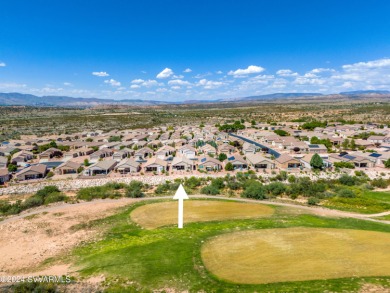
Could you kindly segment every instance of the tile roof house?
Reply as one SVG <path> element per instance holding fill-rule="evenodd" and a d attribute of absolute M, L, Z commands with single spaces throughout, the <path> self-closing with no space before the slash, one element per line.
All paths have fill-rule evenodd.
<path fill-rule="evenodd" d="M 172 162 L 171 167 L 172 165 L 172 170 L 178 170 L 176 171 L 182 170 L 189 171 L 197 169 L 196 168 L 196 164 L 195 166 L 194 160 L 191 160 L 186 157 L 175 157 Z"/>
<path fill-rule="evenodd" d="M 248 168 L 248 164 L 246 160 L 238 153 L 234 153 L 229 156 L 225 162 L 227 165 L 227 163 L 231 163 L 233 166 L 235 171 L 236 170 L 241 170 L 246 169 Z"/>
<path fill-rule="evenodd" d="M 73 174 L 77 174 L 78 172 L 78 170 L 81 166 L 81 164 L 76 162 L 70 161 L 66 161 L 60 165 L 55 169 L 55 173 L 60 175 Z"/>
<path fill-rule="evenodd" d="M 144 171 L 147 172 L 156 172 L 160 173 L 168 170 L 168 164 L 166 161 L 153 157 L 154 158 L 150 158 L 143 166 Z"/>
<path fill-rule="evenodd" d="M 88 176 L 101 175 L 106 175 L 110 173 L 114 169 L 117 164 L 117 161 L 110 159 L 107 160 L 99 161 L 96 163 L 90 166 L 86 169 L 84 170 L 84 174 Z"/>
<path fill-rule="evenodd" d="M 116 170 L 121 174 L 136 173 L 140 171 L 141 170 L 141 166 L 139 162 L 135 161 L 134 158 L 126 158 L 119 162 L 115 169 Z"/>
<path fill-rule="evenodd" d="M 0 156 L 0 168 L 6 168 L 8 164 L 8 158 L 3 156 Z"/>
<path fill-rule="evenodd" d="M 209 171 L 214 170 L 221 170 L 222 168 L 222 163 L 218 160 L 214 158 L 210 157 L 206 155 L 200 158 L 199 157 L 198 168 L 201 170 L 205 170 Z"/>
<path fill-rule="evenodd" d="M 274 169 L 275 167 L 275 162 L 272 160 L 263 156 L 262 154 L 258 153 L 252 154 L 254 153 L 249 153 L 247 154 L 246 155 L 246 160 L 248 163 L 250 165 L 256 169 Z"/>
<path fill-rule="evenodd" d="M 29 167 L 22 170 L 15 174 L 15 178 L 16 178 L 21 181 L 35 179 L 40 179 L 45 177 L 47 172 L 47 166 L 43 164 L 36 164 L 38 165 L 33 165 Z"/>
<path fill-rule="evenodd" d="M 0 168 L 0 185 L 3 185 L 10 180 L 10 176 L 8 170 L 9 169 L 4 168 Z"/>
<path fill-rule="evenodd" d="M 282 154 L 282 155 L 275 159 L 276 165 L 278 168 L 283 169 L 296 169 L 300 168 L 302 164 L 301 163 L 299 160 L 291 156 L 286 154 Z"/>

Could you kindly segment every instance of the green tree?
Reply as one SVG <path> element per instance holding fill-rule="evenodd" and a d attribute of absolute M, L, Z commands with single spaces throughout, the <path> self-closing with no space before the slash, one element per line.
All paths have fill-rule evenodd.
<path fill-rule="evenodd" d="M 224 153 L 220 153 L 218 157 L 219 161 L 221 161 L 221 162 L 227 159 L 227 155 Z"/>
<path fill-rule="evenodd" d="M 349 139 L 345 139 L 342 144 L 343 149 L 348 149 L 350 144 L 350 143 Z"/>
<path fill-rule="evenodd" d="M 350 143 L 350 147 L 352 150 L 356 150 L 356 144 L 354 139 L 351 139 Z"/>
<path fill-rule="evenodd" d="M 387 168 L 390 168 L 390 159 L 389 159 L 384 162 L 384 166 Z"/>
<path fill-rule="evenodd" d="M 11 172 L 16 172 L 17 170 L 17 166 L 13 164 L 9 164 L 8 167 L 8 171 Z"/>
<path fill-rule="evenodd" d="M 313 155 L 310 162 L 310 166 L 314 169 L 322 169 L 323 167 L 323 160 L 317 153 Z"/>
<path fill-rule="evenodd" d="M 289 133 L 283 130 L 277 129 L 279 130 L 274 130 L 274 134 L 275 133 L 280 136 L 288 136 L 289 134 Z"/>
<path fill-rule="evenodd" d="M 231 162 L 228 162 L 225 166 L 225 170 L 228 171 L 233 171 L 234 170 L 234 166 L 233 165 Z"/>
<path fill-rule="evenodd" d="M 263 199 L 267 198 L 265 188 L 260 182 L 252 180 L 248 180 L 247 184 L 245 186 L 245 190 L 242 192 L 241 197 L 257 199 Z"/>

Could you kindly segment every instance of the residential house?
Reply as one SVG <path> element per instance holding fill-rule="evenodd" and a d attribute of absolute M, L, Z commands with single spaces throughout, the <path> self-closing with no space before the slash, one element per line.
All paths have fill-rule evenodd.
<path fill-rule="evenodd" d="M 259 149 L 260 148 L 255 145 L 247 142 L 244 142 L 242 149 L 242 150 L 245 155 L 249 154 L 253 154 L 257 152 Z"/>
<path fill-rule="evenodd" d="M 33 159 L 34 157 L 33 153 L 28 151 L 21 151 L 14 154 L 13 155 L 11 159 L 11 161 L 13 164 L 21 166 L 25 165 L 25 163 Z"/>
<path fill-rule="evenodd" d="M 218 153 L 223 153 L 227 155 L 229 155 L 237 151 L 235 147 L 227 143 L 223 143 L 223 144 L 218 146 Z"/>
<path fill-rule="evenodd" d="M 327 153 L 327 149 L 325 145 L 321 144 L 309 144 L 308 147 L 308 152 L 312 154 L 316 153 L 318 154 L 322 154 Z"/>
<path fill-rule="evenodd" d="M 153 150 L 148 147 L 144 147 L 136 151 L 135 152 L 134 156 L 137 158 L 142 159 L 143 159 L 153 156 L 154 153 Z"/>
<path fill-rule="evenodd" d="M 84 169 L 84 174 L 88 176 L 101 175 L 106 175 L 110 173 L 114 169 L 117 164 L 117 161 L 110 159 L 107 160 L 99 161 L 94 164 L 90 166 L 85 170 Z"/>
<path fill-rule="evenodd" d="M 115 168 L 120 174 L 124 174 L 135 173 L 140 172 L 141 168 L 141 167 L 140 163 L 134 160 L 134 158 L 126 158 L 119 162 L 117 166 Z"/>
<path fill-rule="evenodd" d="M 50 148 L 45 151 L 44 151 L 40 154 L 39 155 L 39 160 L 40 162 L 44 162 L 48 161 L 54 157 L 57 157 L 62 156 L 62 151 L 56 148 Z"/>
<path fill-rule="evenodd" d="M 229 163 L 233 164 L 234 170 L 241 170 L 246 169 L 248 168 L 248 164 L 246 160 L 238 153 L 236 153 L 229 156 L 228 155 L 227 161 L 225 161 L 226 164 Z"/>
<path fill-rule="evenodd" d="M 21 181 L 28 180 L 36 179 L 40 179 L 45 177 L 47 172 L 47 166 L 43 164 L 36 164 L 38 165 L 33 165 L 26 168 L 22 170 L 15 174 L 15 178 L 16 178 Z"/>
<path fill-rule="evenodd" d="M 199 159 L 198 168 L 200 170 L 205 170 L 210 171 L 215 170 L 217 171 L 222 169 L 222 165 L 220 161 L 216 159 L 206 155 L 207 156 L 204 156 Z"/>
<path fill-rule="evenodd" d="M 0 185 L 3 185 L 10 180 L 10 177 L 8 169 L 4 168 L 0 168 Z"/>
<path fill-rule="evenodd" d="M 263 156 L 262 154 L 258 153 L 249 153 L 247 154 L 246 155 L 246 161 L 247 161 L 249 165 L 253 166 L 256 170 L 261 169 L 274 169 L 275 167 L 275 162 L 272 160 Z"/>
<path fill-rule="evenodd" d="M 291 156 L 286 154 L 282 154 L 282 155 L 275 159 L 276 166 L 281 169 L 289 169 L 287 170 L 295 169 L 299 169 L 301 166 L 302 165 L 300 161 L 297 159 Z"/>
<path fill-rule="evenodd" d="M 114 154 L 114 151 L 110 149 L 106 148 L 104 148 L 95 152 L 90 155 L 90 162 L 94 163 L 100 160 L 101 159 L 105 158 L 110 157 Z"/>
<path fill-rule="evenodd" d="M 183 171 L 191 171 L 196 169 L 196 167 L 193 160 L 191 160 L 186 157 L 175 157 L 172 162 L 172 170 Z"/>
<path fill-rule="evenodd" d="M 144 165 L 143 168 L 145 172 L 155 172 L 160 173 L 164 171 L 168 171 L 168 164 L 166 161 L 153 157 L 154 158 L 150 158 Z"/>
<path fill-rule="evenodd" d="M 178 150 L 177 154 L 181 156 L 185 157 L 192 160 L 196 158 L 197 152 L 195 148 L 189 145 L 185 145 L 181 147 Z"/>
<path fill-rule="evenodd" d="M 374 158 L 370 159 L 356 154 L 340 153 L 342 154 L 331 154 L 330 153 L 329 158 L 332 163 L 335 162 L 348 162 L 352 163 L 357 167 L 361 168 L 374 167 L 376 159 L 377 158 Z"/>
<path fill-rule="evenodd" d="M 200 149 L 204 154 L 211 155 L 215 156 L 216 154 L 216 149 L 212 146 L 209 144 L 205 144 L 204 146 L 200 147 Z"/>
<path fill-rule="evenodd" d="M 0 156 L 0 169 L 5 168 L 7 167 L 8 163 L 8 158 L 6 157 Z"/>
<path fill-rule="evenodd" d="M 159 149 L 156 151 L 155 156 L 160 159 L 163 160 L 169 160 L 175 152 L 175 148 L 174 148 L 170 146 L 167 145 L 163 146 Z"/>
<path fill-rule="evenodd" d="M 55 169 L 55 173 L 59 174 L 60 175 L 73 174 L 77 174 L 79 169 L 81 166 L 81 164 L 76 162 L 70 161 L 66 161 L 60 165 Z"/>

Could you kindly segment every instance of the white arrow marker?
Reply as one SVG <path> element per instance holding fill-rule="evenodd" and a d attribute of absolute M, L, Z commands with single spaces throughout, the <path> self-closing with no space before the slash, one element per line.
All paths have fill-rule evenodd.
<path fill-rule="evenodd" d="M 178 228 L 181 229 L 183 228 L 184 207 L 184 199 L 190 199 L 181 183 L 173 198 L 174 200 L 178 200 Z"/>

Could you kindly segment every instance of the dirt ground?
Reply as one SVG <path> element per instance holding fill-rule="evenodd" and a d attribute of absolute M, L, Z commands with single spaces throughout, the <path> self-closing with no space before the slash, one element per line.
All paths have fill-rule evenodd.
<path fill-rule="evenodd" d="M 109 202 L 97 202 L 94 204 L 86 206 L 80 205 L 70 205 L 66 207 L 60 207 L 58 212 L 55 207 L 49 212 L 44 212 L 7 223 L 0 224 L 0 276 L 23 275 L 34 273 L 39 274 L 49 273 L 52 275 L 60 275 L 69 273 L 69 266 L 60 264 L 42 270 L 41 263 L 48 258 L 54 258 L 70 251 L 71 248 L 76 246 L 84 241 L 87 241 L 99 236 L 99 232 L 98 228 L 74 230 L 70 228 L 75 225 L 111 215 L 119 207 L 132 203 L 131 199 L 125 201 Z"/>

